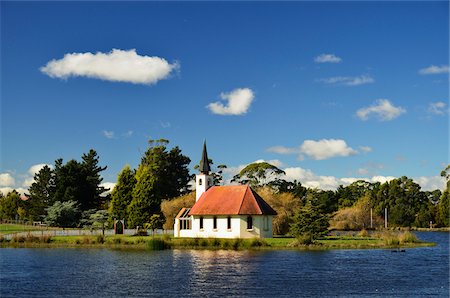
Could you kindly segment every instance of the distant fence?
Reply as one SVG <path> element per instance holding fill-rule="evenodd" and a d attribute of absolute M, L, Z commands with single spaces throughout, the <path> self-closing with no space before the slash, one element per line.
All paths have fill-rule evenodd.
<path fill-rule="evenodd" d="M 53 236 L 88 236 L 103 235 L 102 230 L 94 229 L 96 230 L 82 229 L 73 229 L 47 230 L 41 229 L 43 230 L 38 230 L 18 232 L 3 235 L 3 239 L 4 238 L 8 240 L 12 239 L 15 235 L 16 237 L 23 236 L 25 237 L 29 235 L 39 237 L 48 236 L 52 237 Z M 162 235 L 164 234 L 173 235 L 173 230 L 165 230 L 159 229 L 155 231 L 155 235 Z M 136 229 L 125 229 L 123 235 L 135 235 L 137 231 Z M 114 235 L 114 230 L 109 229 L 104 231 L 104 236 L 110 236 Z M 147 235 L 152 235 L 152 230 L 147 230 Z"/>
<path fill-rule="evenodd" d="M 6 234 L 3 235 L 3 238 L 10 240 L 14 236 L 26 236 L 30 235 L 39 237 L 44 236 L 89 236 L 102 235 L 103 233 L 101 229 L 69 229 L 50 227 L 40 222 L 33 222 L 21 220 L 0 220 L 0 223 L 5 224 L 16 224 L 25 225 L 23 231 Z M 173 235 L 173 230 L 168 230 L 158 229 L 154 231 L 154 235 L 161 235 L 166 234 Z M 137 234 L 137 229 L 124 229 L 123 232 L 124 235 L 133 235 Z M 114 229 L 104 229 L 104 235 L 109 236 L 114 235 Z M 151 230 L 147 230 L 147 235 L 152 235 L 153 231 Z M 27 226 L 29 226 L 31 230 L 27 230 Z"/>

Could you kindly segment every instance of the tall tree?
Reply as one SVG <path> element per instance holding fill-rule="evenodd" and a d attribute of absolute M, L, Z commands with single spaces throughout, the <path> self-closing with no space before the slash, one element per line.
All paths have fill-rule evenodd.
<path fill-rule="evenodd" d="M 27 202 L 28 208 L 28 214 L 32 219 L 36 220 L 45 218 L 46 212 L 46 208 L 54 203 L 53 201 L 54 197 L 55 187 L 55 177 L 54 173 L 49 166 L 45 165 L 39 172 L 35 174 L 33 183 L 29 188 L 29 198 Z"/>
<path fill-rule="evenodd" d="M 131 169 L 129 165 L 126 165 L 121 171 L 118 176 L 117 183 L 112 191 L 111 196 L 111 200 L 109 210 L 109 215 L 111 222 L 114 218 L 119 219 L 124 219 L 128 221 L 128 214 L 127 209 L 132 199 L 133 189 L 136 183 L 135 171 Z M 127 221 L 126 226 L 129 226 Z"/>
<path fill-rule="evenodd" d="M 136 175 L 136 183 L 133 190 L 132 199 L 128 209 L 129 215 L 129 225 L 134 226 L 141 226 L 148 221 L 151 215 L 161 213 L 160 207 L 162 200 L 176 197 L 189 192 L 189 184 L 190 179 L 188 167 L 190 159 L 182 154 L 179 148 L 175 147 L 168 151 L 166 146 L 169 141 L 162 139 L 160 140 L 149 140 L 149 148 L 145 153 L 137 170 Z"/>
<path fill-rule="evenodd" d="M 100 186 L 102 179 L 99 173 L 107 168 L 98 166 L 99 158 L 95 150 L 91 149 L 87 154 L 83 154 L 81 163 L 75 160 L 71 160 L 65 164 L 63 164 L 63 160 L 59 159 L 55 161 L 55 168 L 54 172 L 55 178 L 55 189 L 53 202 L 60 201 L 60 202 L 69 201 L 77 201 L 81 210 L 97 209 L 102 205 L 101 194 L 107 190 Z"/>
<path fill-rule="evenodd" d="M 82 161 L 81 165 L 83 173 L 82 179 L 85 180 L 82 186 L 82 191 L 81 196 L 79 199 L 80 206 L 82 210 L 87 210 L 93 208 L 99 208 L 103 202 L 102 201 L 101 194 L 108 190 L 101 186 L 100 185 L 103 179 L 99 174 L 108 167 L 103 167 L 99 166 L 99 158 L 96 151 L 90 148 L 90 151 L 82 156 Z"/>

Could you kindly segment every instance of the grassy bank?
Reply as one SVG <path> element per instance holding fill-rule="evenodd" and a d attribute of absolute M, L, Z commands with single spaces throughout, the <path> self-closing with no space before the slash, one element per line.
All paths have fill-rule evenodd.
<path fill-rule="evenodd" d="M 30 235 L 13 237 L 10 241 L 0 237 L 1 247 L 87 247 L 98 248 L 139 249 L 157 250 L 166 249 L 223 249 L 240 250 L 245 249 L 258 250 L 289 249 L 312 250 L 341 249 L 369 249 L 406 248 L 426 246 L 432 246 L 434 243 L 423 242 L 417 239 L 414 234 L 407 232 L 391 232 L 375 233 L 369 236 L 364 235 L 360 236 L 330 236 L 317 240 L 312 244 L 306 245 L 294 238 L 276 238 L 260 239 L 256 238 L 250 239 L 230 239 L 208 238 L 174 238 L 168 235 L 160 236 L 128 236 L 124 235 L 104 236 L 47 236 L 39 237 Z"/>
<path fill-rule="evenodd" d="M 14 224 L 0 224 L 0 235 L 3 235 L 15 233 L 33 231 L 39 231 L 43 230 L 43 231 L 51 229 L 51 230 L 56 229 L 60 229 L 58 228 L 51 228 L 35 226 L 30 225 Z"/>

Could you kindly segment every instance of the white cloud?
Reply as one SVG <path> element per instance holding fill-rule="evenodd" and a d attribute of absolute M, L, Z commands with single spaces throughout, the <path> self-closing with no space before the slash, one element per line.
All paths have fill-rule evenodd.
<path fill-rule="evenodd" d="M 12 176 L 11 174 L 7 173 L 0 173 L 0 186 L 5 187 L 14 186 L 15 184 L 15 180 Z"/>
<path fill-rule="evenodd" d="M 115 133 L 114 131 L 110 131 L 104 130 L 103 133 L 104 136 L 109 139 L 114 139 L 115 137 Z"/>
<path fill-rule="evenodd" d="M 327 84 L 339 85 L 352 86 L 356 86 L 366 84 L 373 83 L 376 81 L 369 75 L 363 75 L 355 77 L 350 77 L 340 76 L 328 78 L 320 79 L 317 81 L 323 82 Z"/>
<path fill-rule="evenodd" d="M 276 146 L 268 148 L 267 151 L 279 154 L 298 154 L 297 160 L 304 160 L 305 155 L 313 159 L 318 160 L 322 160 L 331 158 L 336 157 L 344 157 L 354 155 L 359 153 L 358 151 L 351 148 L 347 144 L 344 140 L 338 139 L 322 139 L 317 141 L 311 140 L 306 140 L 298 147 L 291 148 L 282 146 Z M 372 148 L 365 146 L 360 146 L 361 150 L 365 152 L 369 152 Z"/>
<path fill-rule="evenodd" d="M 419 70 L 419 74 L 424 75 L 441 74 L 445 73 L 449 73 L 449 66 L 447 65 L 443 65 L 439 66 L 431 65 L 431 66 Z"/>
<path fill-rule="evenodd" d="M 40 71 L 53 78 L 60 78 L 64 79 L 79 76 L 117 82 L 123 82 L 148 85 L 153 84 L 160 80 L 167 78 L 172 71 L 179 69 L 178 63 L 169 64 L 164 58 L 138 55 L 135 49 L 126 50 L 114 49 L 108 53 L 98 52 L 94 54 L 89 52 L 85 53 L 73 53 L 65 54 L 62 59 L 49 61 L 45 66 L 40 68 Z"/>
<path fill-rule="evenodd" d="M 36 164 L 30 167 L 25 176 L 22 186 L 28 188 L 34 183 L 34 178 L 35 174 L 39 173 L 39 172 L 44 166 L 48 166 L 51 169 L 53 169 L 53 165 L 45 164 L 46 163 L 42 163 L 40 164 Z"/>
<path fill-rule="evenodd" d="M 430 191 L 438 189 L 442 190 L 445 189 L 446 182 L 444 177 L 438 176 L 422 176 L 420 177 L 416 177 L 412 178 L 414 181 L 420 185 L 423 191 Z"/>
<path fill-rule="evenodd" d="M 357 171 L 358 174 L 361 175 L 367 175 L 369 173 L 369 169 L 365 168 L 359 168 Z"/>
<path fill-rule="evenodd" d="M 379 120 L 383 121 L 387 121 L 392 120 L 400 116 L 401 114 L 406 113 L 405 109 L 401 107 L 396 107 L 392 105 L 390 101 L 386 99 L 379 99 L 371 106 L 359 109 L 355 114 L 362 120 L 368 120 L 371 115 L 375 115 Z"/>
<path fill-rule="evenodd" d="M 53 166 L 48 164 L 42 163 L 40 164 L 36 164 L 30 167 L 28 171 L 28 175 L 29 173 L 32 177 L 33 176 L 39 172 L 40 170 L 46 166 L 48 166 L 51 170 L 53 167 Z"/>
<path fill-rule="evenodd" d="M 274 146 L 267 149 L 268 153 L 269 152 L 280 154 L 294 154 L 299 153 L 299 148 L 292 148 L 281 146 Z"/>
<path fill-rule="evenodd" d="M 314 58 L 314 61 L 317 63 L 338 63 L 342 62 L 342 60 L 341 58 L 336 56 L 333 54 L 322 54 Z"/>
<path fill-rule="evenodd" d="M 368 146 L 359 146 L 360 150 L 367 153 L 372 151 L 372 148 Z"/>
<path fill-rule="evenodd" d="M 348 146 L 344 140 L 336 139 L 323 139 L 318 141 L 310 140 L 305 140 L 300 147 L 300 151 L 304 154 L 313 159 L 318 160 L 322 160 L 339 156 L 347 156 L 354 155 L 359 152 Z"/>
<path fill-rule="evenodd" d="M 448 113 L 448 109 L 445 107 L 447 106 L 446 103 L 442 102 L 432 102 L 434 103 L 430 103 L 428 107 L 428 111 L 430 114 L 437 115 L 444 115 Z"/>
<path fill-rule="evenodd" d="M 249 109 L 251 104 L 254 99 L 254 94 L 252 90 L 248 88 L 239 88 L 234 90 L 229 93 L 221 93 L 220 98 L 228 103 L 225 106 L 223 103 L 219 102 L 210 103 L 207 107 L 212 113 L 222 115 L 241 115 L 247 113 L 248 109 Z"/>
<path fill-rule="evenodd" d="M 134 132 L 131 130 L 128 131 L 122 134 L 123 137 L 128 138 L 132 136 Z"/>

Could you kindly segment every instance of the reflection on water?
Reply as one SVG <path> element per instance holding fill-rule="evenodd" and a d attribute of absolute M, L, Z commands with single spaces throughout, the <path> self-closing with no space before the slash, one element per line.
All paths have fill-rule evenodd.
<path fill-rule="evenodd" d="M 419 238 L 440 243 L 436 247 L 409 249 L 404 253 L 394 253 L 389 250 L 346 250 L 314 251 L 218 251 L 201 250 L 129 251 L 97 249 L 0 249 L 0 297 L 116 297 L 159 296 L 169 297 L 178 296 L 197 296 L 285 297 L 364 296 L 368 295 L 404 297 L 432 295 L 442 297 L 449 297 L 449 254 L 448 233 L 428 233 L 419 235 Z"/>

